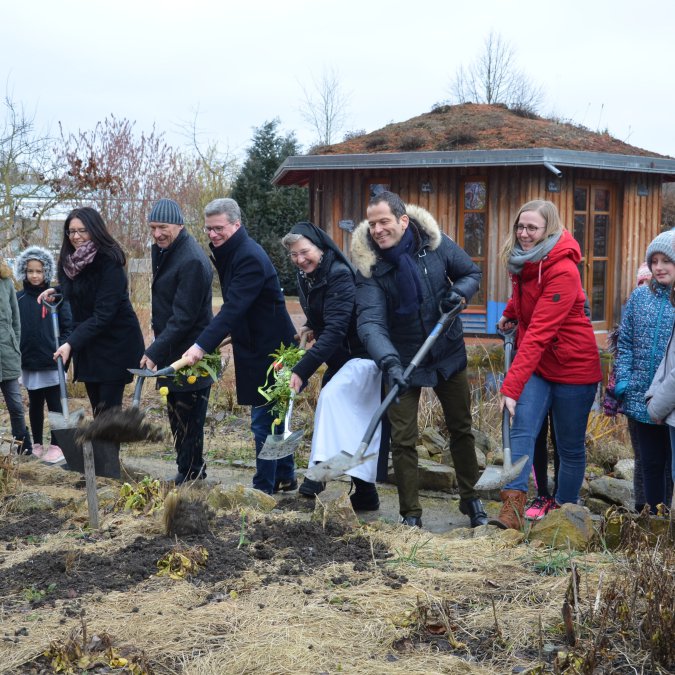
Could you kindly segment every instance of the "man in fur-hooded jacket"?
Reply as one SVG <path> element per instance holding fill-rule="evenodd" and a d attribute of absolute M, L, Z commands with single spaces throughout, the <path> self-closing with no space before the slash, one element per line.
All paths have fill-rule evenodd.
<path fill-rule="evenodd" d="M 479 475 L 471 426 L 470 393 L 466 372 L 467 360 L 461 321 L 457 318 L 438 339 L 425 359 L 407 380 L 404 376 L 404 370 L 433 328 L 441 314 L 468 302 L 478 289 L 482 273 L 466 253 L 441 231 L 431 214 L 419 207 L 405 204 L 398 195 L 384 191 L 371 198 L 367 210 L 367 218 L 354 232 L 351 254 L 357 270 L 357 331 L 369 354 L 387 377 L 388 385 L 399 384 L 400 398 L 387 410 L 392 429 L 392 457 L 398 490 L 400 512 L 403 524 L 421 527 L 422 509 L 418 499 L 417 418 L 421 387 L 432 387 L 440 401 L 451 440 L 450 447 L 459 485 L 461 512 L 469 516 L 473 528 L 487 523 L 487 516 L 473 487 Z"/>

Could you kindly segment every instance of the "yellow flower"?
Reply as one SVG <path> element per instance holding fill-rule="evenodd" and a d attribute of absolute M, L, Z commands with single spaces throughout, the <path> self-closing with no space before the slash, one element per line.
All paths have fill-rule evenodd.
<path fill-rule="evenodd" d="M 162 397 L 166 397 L 168 395 L 169 391 L 168 387 L 164 386 L 159 389 L 159 392 Z"/>
<path fill-rule="evenodd" d="M 188 384 L 193 384 L 197 381 L 197 377 L 195 375 L 191 375 L 187 377 L 187 380 Z"/>
<path fill-rule="evenodd" d="M 275 418 L 273 422 L 273 426 L 277 426 L 277 425 L 281 424 L 281 419 L 277 417 L 278 418 Z"/>

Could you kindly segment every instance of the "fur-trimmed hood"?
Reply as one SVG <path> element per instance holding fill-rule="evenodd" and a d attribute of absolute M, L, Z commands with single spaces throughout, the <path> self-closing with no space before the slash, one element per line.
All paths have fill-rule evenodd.
<path fill-rule="evenodd" d="M 49 284 L 54 277 L 55 267 L 55 261 L 53 255 L 49 250 L 38 246 L 30 246 L 17 256 L 14 266 L 16 279 L 20 282 L 25 281 L 27 265 L 30 260 L 37 260 L 43 264 L 44 278 L 45 283 Z"/>
<path fill-rule="evenodd" d="M 372 274 L 372 270 L 378 259 L 377 248 L 370 237 L 368 221 L 364 219 L 353 232 L 351 250 L 352 263 L 364 277 L 369 278 Z M 409 203 L 406 207 L 406 213 L 416 224 L 428 239 L 427 247 L 431 250 L 435 250 L 440 245 L 442 238 L 442 233 L 438 224 L 433 216 L 423 208 Z"/>

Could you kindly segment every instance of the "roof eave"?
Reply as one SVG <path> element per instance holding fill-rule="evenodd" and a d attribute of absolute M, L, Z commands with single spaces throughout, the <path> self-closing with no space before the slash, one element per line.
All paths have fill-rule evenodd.
<path fill-rule="evenodd" d="M 617 154 L 544 148 L 528 149 L 457 151 L 444 151 L 326 155 L 308 155 L 288 157 L 276 172 L 272 180 L 274 185 L 298 185 L 297 179 L 301 177 L 306 185 L 312 172 L 322 170 L 345 170 L 372 169 L 489 166 L 543 166 L 547 163 L 557 166 L 657 174 L 675 176 L 675 160 L 661 157 Z"/>

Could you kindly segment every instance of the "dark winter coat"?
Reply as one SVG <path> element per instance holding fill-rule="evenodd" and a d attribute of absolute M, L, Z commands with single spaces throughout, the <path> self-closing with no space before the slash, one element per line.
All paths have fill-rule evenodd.
<path fill-rule="evenodd" d="M 153 275 L 152 290 L 152 327 L 155 339 L 144 352 L 159 368 L 169 365 L 178 359 L 195 341 L 212 319 L 212 285 L 213 271 L 207 255 L 196 241 L 184 228 L 165 250 L 154 244 L 151 250 Z M 170 390 L 185 391 L 203 388 L 213 383 L 211 377 L 204 377 L 191 386 L 186 381 L 181 384 L 175 384 L 173 378 L 159 378 L 162 386 L 168 386 Z"/>
<path fill-rule="evenodd" d="M 422 301 L 418 312 L 410 315 L 400 315 L 396 313 L 399 301 L 395 277 L 396 267 L 378 256 L 378 247 L 371 239 L 367 221 L 362 221 L 353 234 L 352 259 L 357 269 L 356 289 L 357 321 L 358 333 L 371 357 L 381 368 L 383 359 L 389 356 L 399 358 L 404 369 L 428 336 L 441 314 L 439 304 L 441 300 L 452 288 L 466 299 L 468 303 L 478 289 L 481 277 L 480 270 L 463 250 L 441 231 L 434 218 L 425 209 L 408 204 L 409 225 L 416 239 L 415 260 L 422 284 Z M 436 386 L 440 377 L 446 380 L 466 368 L 467 360 L 461 320 L 457 318 L 438 339 L 424 361 L 411 375 L 410 382 L 413 386 Z"/>
<path fill-rule="evenodd" d="M 86 382 L 108 382 L 121 381 L 130 382 L 132 377 L 127 368 L 137 368 L 144 351 L 143 337 L 138 319 L 129 300 L 127 277 L 123 266 L 104 253 L 99 251 L 92 262 L 88 265 L 71 281 L 65 274 L 59 261 L 59 277 L 64 297 L 70 303 L 73 319 L 73 330 L 68 339 L 73 351 L 74 371 L 75 380 Z"/>
<path fill-rule="evenodd" d="M 244 405 L 261 405 L 267 402 L 257 388 L 265 384 L 267 370 L 272 362 L 271 353 L 279 349 L 281 344 L 289 345 L 294 343 L 295 329 L 286 308 L 277 273 L 267 254 L 261 246 L 248 236 L 245 226 L 241 226 L 234 235 L 218 247 L 210 246 L 222 289 L 223 304 L 219 312 L 195 342 L 206 352 L 212 352 L 227 335 L 231 335 L 232 342 L 238 403 Z"/>
<path fill-rule="evenodd" d="M 17 295 L 22 328 L 21 335 L 21 362 L 22 368 L 28 371 L 36 371 L 57 370 L 57 365 L 53 357 L 56 346 L 52 320 L 47 308 L 37 302 L 37 296 L 49 287 L 47 283 L 37 287 L 24 280 L 23 289 Z M 57 308 L 60 340 L 59 345 L 66 343 L 72 329 L 72 317 L 69 303 L 65 300 Z"/>
<path fill-rule="evenodd" d="M 517 353 L 501 388 L 502 394 L 516 400 L 533 373 L 551 382 L 570 384 L 595 384 L 602 378 L 598 349 L 591 322 L 584 310 L 586 299 L 581 283 L 578 267 L 581 257 L 579 245 L 569 232 L 564 231 L 549 254 L 539 262 L 526 262 L 519 274 L 511 274 L 512 296 L 503 312 L 504 318 L 518 320 Z"/>
<path fill-rule="evenodd" d="M 18 378 L 21 373 L 21 358 L 20 349 L 21 329 L 20 318 L 14 285 L 9 267 L 0 260 L 0 381 L 12 380 Z"/>
<path fill-rule="evenodd" d="M 331 374 L 337 372 L 348 359 L 368 356 L 357 335 L 356 324 L 355 298 L 356 290 L 354 270 L 343 262 L 337 259 L 331 250 L 326 250 L 321 263 L 311 278 L 298 273 L 297 277 L 300 303 L 307 319 L 306 326 L 312 329 L 316 341 L 293 370 L 305 383 L 325 361 Z"/>

